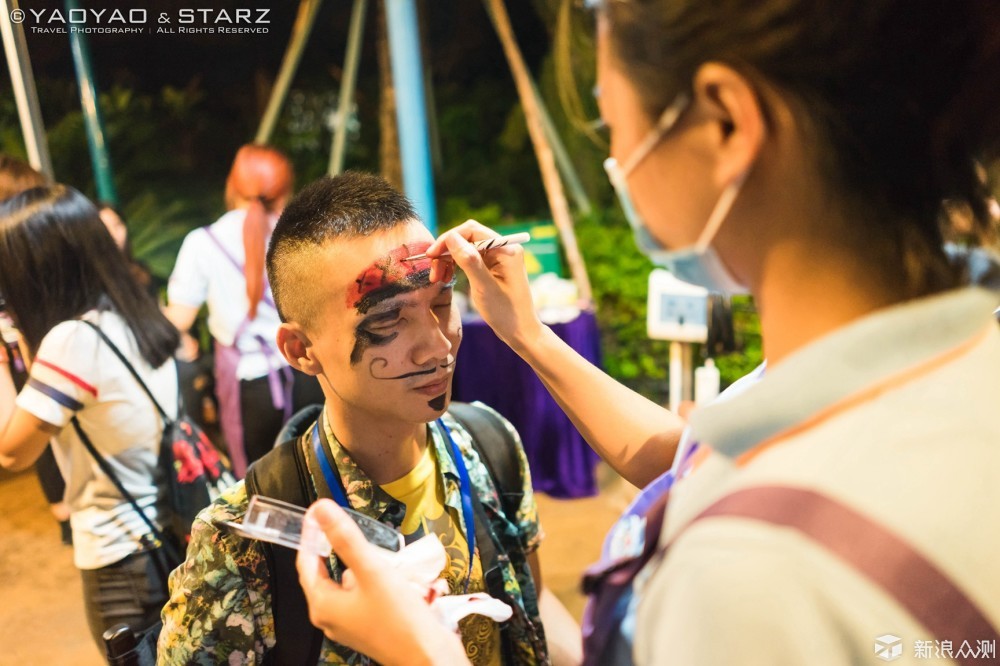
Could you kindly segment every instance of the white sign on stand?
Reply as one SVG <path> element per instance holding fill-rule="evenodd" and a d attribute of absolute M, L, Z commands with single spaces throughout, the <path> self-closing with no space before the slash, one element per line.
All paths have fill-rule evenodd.
<path fill-rule="evenodd" d="M 676 412 L 682 399 L 692 399 L 693 365 L 691 343 L 707 341 L 708 332 L 708 291 L 704 288 L 681 281 L 666 270 L 656 269 L 650 275 L 649 280 L 647 316 L 647 332 L 650 338 L 671 340 L 669 373 L 670 377 L 669 408 Z"/>

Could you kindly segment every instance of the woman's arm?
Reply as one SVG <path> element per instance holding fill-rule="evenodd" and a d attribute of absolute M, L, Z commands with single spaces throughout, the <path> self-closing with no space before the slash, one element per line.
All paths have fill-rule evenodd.
<path fill-rule="evenodd" d="M 624 478 L 641 488 L 671 467 L 685 422 L 678 416 L 619 383 L 585 359 L 547 327 L 543 327 L 536 339 L 512 347 L 534 370 L 550 393 L 594 450 Z"/>
<path fill-rule="evenodd" d="M 192 306 L 176 303 L 171 303 L 163 308 L 163 313 L 168 320 L 182 333 L 187 333 L 191 328 L 196 318 L 200 308 Z"/>
<path fill-rule="evenodd" d="M 6 348 L 0 351 L 0 409 L 0 466 L 15 471 L 19 471 L 30 467 L 43 452 L 50 439 L 60 429 L 15 406 L 16 393 Z"/>
<path fill-rule="evenodd" d="M 530 365 L 594 450 L 631 483 L 643 486 L 670 467 L 684 426 L 681 418 L 622 385 L 586 360 L 539 321 L 534 308 L 523 263 L 523 250 L 519 247 L 502 247 L 480 255 L 468 241 L 497 236 L 494 232 L 471 220 L 443 236 L 428 249 L 428 256 L 437 257 L 447 248 L 453 260 L 467 273 L 471 287 L 471 296 L 479 312 L 500 338 Z M 445 259 L 437 258 L 432 269 L 432 279 L 445 272 Z"/>

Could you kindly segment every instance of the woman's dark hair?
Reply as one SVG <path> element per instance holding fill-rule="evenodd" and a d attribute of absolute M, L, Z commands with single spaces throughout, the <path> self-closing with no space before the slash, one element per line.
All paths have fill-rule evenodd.
<path fill-rule="evenodd" d="M 91 309 L 112 310 L 124 319 L 136 340 L 140 354 L 153 367 L 159 367 L 172 356 L 179 342 L 179 333 L 161 313 L 156 303 L 133 279 L 124 256 L 117 248 L 92 203 L 76 190 L 62 185 L 30 189 L 0 204 L 0 289 L 32 354 L 36 353 L 43 338 L 58 323 L 78 317 Z"/>
<path fill-rule="evenodd" d="M 23 161 L 6 154 L 0 153 L 0 200 L 6 199 L 18 193 L 34 187 L 40 187 L 48 184 L 45 176 Z"/>
<path fill-rule="evenodd" d="M 848 210 L 879 220 L 879 228 L 859 229 L 858 233 L 876 235 L 897 253 L 921 292 L 942 288 L 949 279 L 942 250 L 942 231 L 951 227 L 942 205 L 945 200 L 967 205 L 974 213 L 973 237 L 994 240 L 994 222 L 988 210 L 989 191 L 982 166 L 990 166 L 1000 148 L 1000 2 L 987 0 L 779 0 L 601 0 L 595 3 L 610 27 L 612 54 L 638 90 L 649 117 L 656 118 L 682 90 L 688 89 L 700 64 L 719 61 L 798 100 L 802 124 L 816 136 L 818 166 L 846 199 Z"/>

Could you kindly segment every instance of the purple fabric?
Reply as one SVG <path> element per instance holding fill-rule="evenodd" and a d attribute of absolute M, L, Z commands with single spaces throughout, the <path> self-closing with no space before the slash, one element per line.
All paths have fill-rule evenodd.
<path fill-rule="evenodd" d="M 293 370 L 280 357 L 276 359 L 277 355 L 262 336 L 256 334 L 255 338 L 261 346 L 262 352 L 268 360 L 269 366 L 268 379 L 274 409 L 283 411 L 284 421 L 288 421 L 292 415 L 292 394 L 294 381 Z M 282 376 L 285 382 L 280 381 Z"/>
<path fill-rule="evenodd" d="M 599 459 L 554 400 L 528 365 L 503 343 L 482 320 L 465 320 L 463 324 L 463 340 L 459 350 L 454 383 L 454 399 L 467 402 L 479 400 L 494 408 L 516 427 L 522 438 L 531 470 L 534 489 L 559 498 L 589 497 L 597 493 L 595 467 Z M 584 313 L 572 321 L 551 326 L 554 332 L 590 362 L 600 366 L 600 343 L 596 317 L 591 313 Z"/>
<path fill-rule="evenodd" d="M 219 404 L 220 426 L 226 442 L 234 474 L 239 480 L 245 476 L 247 461 L 244 444 L 242 419 L 240 405 L 240 384 L 237 374 L 237 368 L 240 358 L 240 353 L 236 346 L 226 346 L 216 341 L 214 358 L 215 388 Z"/>

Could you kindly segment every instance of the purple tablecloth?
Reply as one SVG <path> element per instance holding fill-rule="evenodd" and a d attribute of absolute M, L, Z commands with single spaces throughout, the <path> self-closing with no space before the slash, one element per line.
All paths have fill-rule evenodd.
<path fill-rule="evenodd" d="M 463 324 L 464 335 L 459 351 L 454 386 L 454 399 L 463 401 L 479 400 L 491 406 L 512 422 L 521 435 L 528 458 L 535 490 L 560 498 L 584 497 L 596 494 L 595 466 L 598 458 L 550 395 L 530 367 L 500 341 L 482 320 L 465 320 Z M 571 322 L 551 326 L 555 333 L 593 364 L 600 365 L 600 339 L 595 316 L 591 313 L 584 313 Z"/>

